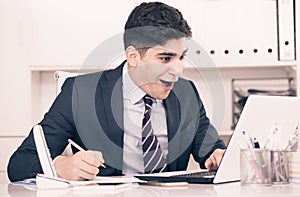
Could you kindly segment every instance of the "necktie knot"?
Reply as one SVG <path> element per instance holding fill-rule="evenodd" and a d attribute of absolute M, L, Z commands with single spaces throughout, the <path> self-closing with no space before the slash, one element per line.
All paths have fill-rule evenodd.
<path fill-rule="evenodd" d="M 151 108 L 154 101 L 154 98 L 153 98 L 147 94 L 147 95 L 144 96 L 143 99 L 145 103 L 146 107 L 147 107 Z"/>

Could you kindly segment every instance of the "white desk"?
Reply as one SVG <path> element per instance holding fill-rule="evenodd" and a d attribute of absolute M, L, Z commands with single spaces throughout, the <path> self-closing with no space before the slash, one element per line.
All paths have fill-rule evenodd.
<path fill-rule="evenodd" d="M 231 183 L 215 185 L 194 184 L 190 184 L 185 187 L 167 187 L 147 186 L 143 186 L 135 185 L 120 189 L 116 191 L 109 190 L 111 191 L 104 192 L 100 190 L 93 189 L 85 190 L 67 189 L 45 190 L 41 190 L 31 191 L 19 186 L 8 184 L 0 184 L 0 196 L 3 197 L 62 197 L 73 197 L 82 196 L 87 197 L 92 196 L 103 197 L 107 196 L 111 197 L 115 196 L 126 197 L 133 197 L 137 196 L 144 197 L 166 197 L 170 196 L 174 197 L 181 196 L 241 196 L 273 196 L 271 197 L 280 196 L 288 197 L 291 196 L 300 196 L 300 184 L 293 184 L 281 185 L 266 187 L 250 187 L 240 186 L 240 182 L 234 182 L 236 183 Z"/>

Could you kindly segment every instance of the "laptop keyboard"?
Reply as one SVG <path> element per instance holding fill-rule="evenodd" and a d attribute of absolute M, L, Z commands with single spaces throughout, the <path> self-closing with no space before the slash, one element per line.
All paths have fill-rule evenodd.
<path fill-rule="evenodd" d="M 161 176 L 155 175 L 151 176 L 151 174 L 147 176 L 134 176 L 142 180 L 148 181 L 165 182 L 181 182 L 196 183 L 209 184 L 213 183 L 214 178 L 217 171 L 202 171 L 200 172 L 187 172 L 184 174 L 179 174 L 167 176 Z"/>
<path fill-rule="evenodd" d="M 216 173 L 216 171 L 205 171 L 203 172 L 197 172 L 184 174 L 178 175 L 174 175 L 177 177 L 196 177 L 194 178 L 199 177 L 207 177 L 214 176 Z"/>

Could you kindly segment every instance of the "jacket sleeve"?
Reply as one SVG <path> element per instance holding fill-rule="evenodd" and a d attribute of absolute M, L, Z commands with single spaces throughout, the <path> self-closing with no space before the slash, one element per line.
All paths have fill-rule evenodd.
<path fill-rule="evenodd" d="M 57 97 L 49 110 L 45 115 L 43 119 L 40 123 L 42 125 L 47 143 L 51 154 L 52 158 L 54 158 L 62 153 L 65 148 L 67 144 L 67 139 L 76 137 L 75 133 L 77 133 L 75 130 L 75 126 L 72 113 L 72 95 L 74 80 L 74 78 L 67 79 L 62 87 L 62 91 Z M 10 159 L 8 165 L 7 170 L 10 181 L 17 181 L 25 179 L 34 177 L 38 173 L 42 173 L 42 169 L 39 160 L 36 148 L 34 141 L 32 129 L 29 134 L 22 143 L 13 154 Z"/>
<path fill-rule="evenodd" d="M 192 153 L 195 160 L 199 163 L 201 168 L 205 169 L 205 162 L 206 160 L 211 154 L 214 150 L 219 148 L 221 149 L 225 149 L 226 147 L 224 143 L 220 138 L 218 133 L 210 121 L 206 114 L 206 111 L 202 102 L 198 94 L 197 93 L 199 102 L 198 124 L 196 133 L 192 147 Z M 197 91 L 194 85 L 192 84 L 194 87 L 195 91 Z"/>

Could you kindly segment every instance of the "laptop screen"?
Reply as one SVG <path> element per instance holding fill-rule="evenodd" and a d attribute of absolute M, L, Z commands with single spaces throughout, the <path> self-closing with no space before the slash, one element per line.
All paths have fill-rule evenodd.
<path fill-rule="evenodd" d="M 280 142 L 282 147 L 286 146 L 289 138 L 291 137 L 300 120 L 300 97 L 276 96 L 268 96 L 250 95 L 245 105 L 235 129 L 233 133 L 215 178 L 213 183 L 219 183 L 240 180 L 240 148 L 248 148 L 247 141 L 243 132 L 246 132 L 249 137 L 257 139 L 261 147 L 263 147 L 275 123 L 280 128 L 279 135 Z"/>
<path fill-rule="evenodd" d="M 153 174 L 137 175 L 136 177 L 146 180 L 157 181 L 186 181 L 196 183 L 220 183 L 231 182 L 240 180 L 240 148 L 247 148 L 247 141 L 243 132 L 247 132 L 250 137 L 257 139 L 263 147 L 275 122 L 280 128 L 280 133 L 281 145 L 285 147 L 289 139 L 297 126 L 300 119 L 300 97 L 274 96 L 264 96 L 252 95 L 248 98 L 240 117 L 240 118 L 232 135 L 227 148 L 214 178 L 210 176 L 205 181 L 202 177 L 196 180 L 197 177 L 186 177 L 182 178 L 182 175 L 186 173 L 186 171 L 161 173 Z M 179 175 L 181 178 L 174 178 L 175 175 Z"/>

